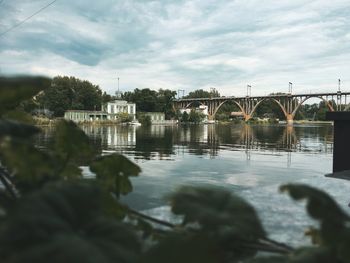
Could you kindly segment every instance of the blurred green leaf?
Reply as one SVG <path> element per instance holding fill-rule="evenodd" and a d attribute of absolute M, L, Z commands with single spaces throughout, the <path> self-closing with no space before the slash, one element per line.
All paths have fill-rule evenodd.
<path fill-rule="evenodd" d="M 157 245 L 145 254 L 141 259 L 141 263 L 192 263 L 198 262 L 203 263 L 211 263 L 224 262 L 224 254 L 220 247 L 218 247 L 216 242 L 210 239 L 206 236 L 197 235 L 182 233 L 171 233 Z"/>
<path fill-rule="evenodd" d="M 191 187 L 184 187 L 171 196 L 172 211 L 176 214 L 184 215 L 184 224 L 192 222 L 198 222 L 203 228 L 214 229 L 228 226 L 233 235 L 234 231 L 237 235 L 245 238 L 252 239 L 260 238 L 265 236 L 265 232 L 253 207 L 240 197 L 231 194 L 230 192 L 220 189 L 197 188 Z"/>
<path fill-rule="evenodd" d="M 31 115 L 23 111 L 19 110 L 13 110 L 6 112 L 3 116 L 4 119 L 17 121 L 24 124 L 34 125 L 35 123 L 35 122 Z"/>
<path fill-rule="evenodd" d="M 9 215 L 4 227 L 0 231 L 0 257 L 3 262 L 14 262 L 18 263 L 37 262 L 75 262 L 123 262 L 127 263 L 136 262 L 141 252 L 141 247 L 135 233 L 127 224 L 119 222 L 109 217 L 105 212 L 102 204 L 105 200 L 105 195 L 98 187 L 90 183 L 69 183 L 65 182 L 53 185 L 48 185 L 41 190 L 22 199 Z"/>
<path fill-rule="evenodd" d="M 265 232 L 253 207 L 241 198 L 221 189 L 196 188 L 190 187 L 184 187 L 171 196 L 171 202 L 172 210 L 175 214 L 184 215 L 184 225 L 191 223 L 199 223 L 200 227 L 200 231 L 204 232 L 209 237 L 217 242 L 219 247 L 226 249 L 227 253 L 226 257 L 236 260 L 252 256 L 257 251 L 244 245 L 250 242 L 257 242 L 258 239 L 265 237 Z"/>
<path fill-rule="evenodd" d="M 96 177 L 107 190 L 116 193 L 118 197 L 121 194 L 125 195 L 132 191 L 132 185 L 128 177 L 132 176 L 136 176 L 142 171 L 139 167 L 127 158 L 121 155 L 117 154 L 113 154 L 105 156 L 99 158 L 90 165 L 90 170 L 96 174 Z"/>
<path fill-rule="evenodd" d="M 20 123 L 16 121 L 2 120 L 0 120 L 0 138 L 6 136 L 20 137 L 24 138 L 28 138 L 40 132 L 40 129 L 34 126 Z"/>
<path fill-rule="evenodd" d="M 306 199 L 307 203 L 306 207 L 309 214 L 312 218 L 319 220 L 321 224 L 320 235 L 322 240 L 322 244 L 326 244 L 332 246 L 336 246 L 343 241 L 343 234 L 345 230 L 345 223 L 349 221 L 349 217 L 337 204 L 329 195 L 322 191 L 309 186 L 297 184 L 289 184 L 281 186 L 281 191 L 288 192 L 293 199 L 297 200 L 301 200 Z"/>
<path fill-rule="evenodd" d="M 0 158 L 3 165 L 12 173 L 13 181 L 17 187 L 19 189 L 24 192 L 33 190 L 41 187 L 45 183 L 51 180 L 57 179 L 56 172 L 57 167 L 53 158 L 47 153 L 35 147 L 29 143 L 9 139 L 4 141 L 0 146 Z"/>
<path fill-rule="evenodd" d="M 274 256 L 266 257 L 268 256 L 260 257 L 244 261 L 244 263 L 324 263 L 341 262 L 336 260 L 330 249 L 323 247 L 309 247 L 307 248 L 301 248 L 297 250 L 289 255 L 285 256 Z"/>
<path fill-rule="evenodd" d="M 50 86 L 51 80 L 47 78 L 41 77 L 0 77 L 0 116 L 6 112 L 14 109 L 23 101 L 31 98 L 36 95 L 41 91 Z"/>
<path fill-rule="evenodd" d="M 55 133 L 54 138 L 54 142 L 53 149 L 56 155 L 59 157 L 65 166 L 69 162 L 77 163 L 81 163 L 88 162 L 94 155 L 94 150 L 90 144 L 88 136 L 72 121 L 68 121 L 62 120 L 57 124 Z"/>
<path fill-rule="evenodd" d="M 347 220 L 349 220 L 349 216 L 345 213 L 330 196 L 323 191 L 314 188 L 306 185 L 296 184 L 288 184 L 280 187 L 281 192 L 288 192 L 294 200 L 300 200 L 307 199 L 307 204 L 306 208 L 311 217 L 318 220 L 325 221 L 330 221 L 336 223 L 341 223 Z"/>

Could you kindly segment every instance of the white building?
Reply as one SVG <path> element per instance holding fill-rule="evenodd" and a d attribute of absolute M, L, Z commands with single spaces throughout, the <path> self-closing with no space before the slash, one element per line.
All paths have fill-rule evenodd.
<path fill-rule="evenodd" d="M 114 100 L 116 101 L 109 102 L 103 105 L 102 107 L 102 111 L 107 112 L 109 121 L 110 120 L 114 120 L 117 119 L 119 114 L 125 113 L 131 116 L 134 121 L 136 118 L 136 104 L 134 103 L 128 103 L 127 101 L 121 100 Z"/>
<path fill-rule="evenodd" d="M 179 110 L 182 115 L 185 111 L 188 114 L 190 114 L 191 110 L 195 110 L 195 112 L 200 113 L 204 115 L 204 120 L 207 120 L 208 118 L 208 106 L 204 105 L 199 105 L 199 106 L 193 109 L 189 108 L 184 108 Z"/>

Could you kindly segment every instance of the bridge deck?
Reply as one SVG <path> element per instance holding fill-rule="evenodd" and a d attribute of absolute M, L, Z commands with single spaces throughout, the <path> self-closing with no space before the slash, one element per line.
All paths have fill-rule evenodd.
<path fill-rule="evenodd" d="M 235 100 L 246 99 L 256 99 L 277 98 L 281 98 L 285 97 L 289 98 L 308 97 L 315 97 L 332 96 L 343 95 L 341 96 L 347 95 L 345 96 L 350 95 L 350 92 L 334 92 L 330 93 L 314 93 L 294 94 L 274 94 L 262 96 L 248 96 L 240 97 L 230 96 L 226 96 L 207 98 L 189 98 L 177 99 L 173 100 L 176 102 L 187 101 L 194 101 L 213 100 L 211 101 L 218 100 L 232 100 L 237 99 Z"/>

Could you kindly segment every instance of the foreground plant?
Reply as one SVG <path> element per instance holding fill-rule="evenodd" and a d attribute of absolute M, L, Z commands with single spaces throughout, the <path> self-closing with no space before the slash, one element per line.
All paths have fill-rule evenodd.
<path fill-rule="evenodd" d="M 40 129 L 31 125 L 32 121 L 28 115 L 18 110 L 22 102 L 32 97 L 49 85 L 49 80 L 42 78 L 28 78 L 10 79 L 0 78 L 0 179 L 3 186 L 0 191 L 0 257 L 2 262 L 20 263 L 25 262 L 142 262 L 146 263 L 183 262 L 350 262 L 350 226 L 349 217 L 325 192 L 303 185 L 285 185 L 281 187 L 281 192 L 287 192 L 295 200 L 306 200 L 309 215 L 320 222 L 319 227 L 311 230 L 311 235 L 316 244 L 301 248 L 293 248 L 269 239 L 254 208 L 243 199 L 225 190 L 204 188 L 184 187 L 169 197 L 169 204 L 174 214 L 182 217 L 182 222 L 178 224 L 157 219 L 136 211 L 122 203 L 121 197 L 133 191 L 130 177 L 138 176 L 141 171 L 139 167 L 125 157 L 117 154 L 105 155 L 91 146 L 88 137 L 72 122 L 61 121 L 57 124 L 53 141 L 46 149 L 40 149 L 34 143 L 33 136 L 40 133 Z M 80 166 L 87 166 L 96 177 L 84 179 Z M 262 255 L 257 252 L 267 252 Z"/>

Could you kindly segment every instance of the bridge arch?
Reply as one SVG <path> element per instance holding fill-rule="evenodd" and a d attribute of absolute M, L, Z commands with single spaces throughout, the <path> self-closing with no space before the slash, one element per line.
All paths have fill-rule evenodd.
<path fill-rule="evenodd" d="M 250 116 L 252 116 L 255 112 L 258 106 L 263 102 L 269 100 L 271 100 L 277 103 L 277 104 L 280 108 L 287 119 L 287 116 L 288 114 L 285 108 L 277 99 L 273 98 L 265 98 L 267 99 L 263 99 L 257 102 L 257 104 L 255 105 L 250 113 Z"/>
<path fill-rule="evenodd" d="M 329 101 L 328 101 L 324 98 L 320 96 L 314 96 L 310 95 L 312 96 L 308 96 L 301 100 L 301 101 L 293 111 L 292 113 L 293 119 L 296 113 L 304 102 L 311 98 L 318 98 L 325 102 L 325 104 L 328 108 L 331 111 L 335 111 L 333 107 Z"/>
<path fill-rule="evenodd" d="M 200 101 L 191 101 L 193 102 L 189 102 L 185 107 L 185 109 L 189 108 L 193 103 L 197 103 L 197 102 L 201 105 L 207 106 L 202 102 Z"/>
<path fill-rule="evenodd" d="M 222 102 L 216 107 L 216 108 L 213 114 L 212 115 L 214 118 L 216 114 L 221 107 L 221 106 L 227 102 L 233 102 L 237 105 L 244 115 L 246 115 L 246 113 L 242 106 L 236 101 L 234 100 L 226 100 Z"/>

